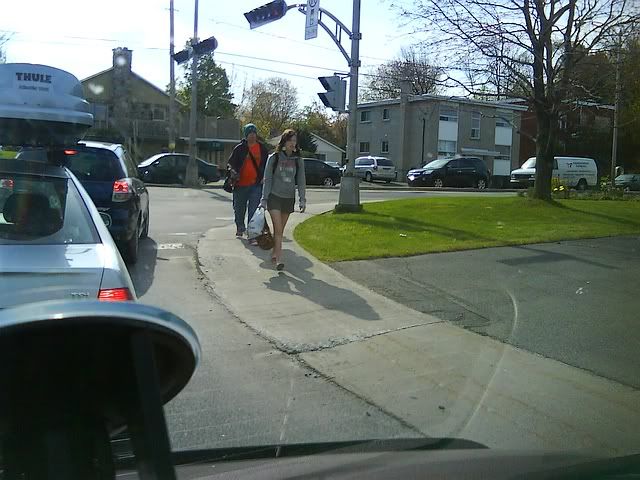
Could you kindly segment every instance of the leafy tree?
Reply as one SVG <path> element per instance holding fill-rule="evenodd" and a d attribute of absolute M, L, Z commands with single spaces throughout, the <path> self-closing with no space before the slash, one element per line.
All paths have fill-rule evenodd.
<path fill-rule="evenodd" d="M 273 77 L 252 84 L 249 88 L 245 89 L 239 112 L 240 119 L 244 123 L 254 122 L 261 137 L 270 138 L 281 133 L 285 129 L 291 126 L 298 112 L 299 107 L 296 89 L 288 79 Z"/>

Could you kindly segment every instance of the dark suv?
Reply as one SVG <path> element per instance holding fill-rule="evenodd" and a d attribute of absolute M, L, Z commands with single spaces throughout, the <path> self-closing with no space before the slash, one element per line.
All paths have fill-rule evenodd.
<path fill-rule="evenodd" d="M 122 145 L 98 142 L 83 141 L 65 149 L 62 161 L 78 179 L 93 201 L 126 262 L 132 264 L 137 261 L 139 238 L 145 238 L 149 231 L 149 195 L 144 183 L 138 177 L 136 165 Z M 46 154 L 43 149 L 22 150 L 18 155 L 17 159 L 39 159 Z"/>
<path fill-rule="evenodd" d="M 474 157 L 456 157 L 435 160 L 429 163 L 425 164 L 422 168 L 410 170 L 407 175 L 407 179 L 409 186 L 431 186 L 439 188 L 447 186 L 450 187 L 471 187 L 481 189 L 487 188 L 489 181 L 490 174 L 486 165 L 482 159 Z"/>

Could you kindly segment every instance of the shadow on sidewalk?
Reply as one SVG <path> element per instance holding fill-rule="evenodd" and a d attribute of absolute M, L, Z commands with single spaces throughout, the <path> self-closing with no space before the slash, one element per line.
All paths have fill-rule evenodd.
<path fill-rule="evenodd" d="M 298 295 L 315 303 L 330 311 L 340 311 L 363 320 L 381 320 L 381 318 L 365 299 L 350 290 L 332 285 L 316 278 L 310 269 L 314 265 L 308 258 L 297 255 L 294 251 L 287 249 L 283 250 L 284 261 L 286 265 L 286 272 L 276 272 L 270 258 L 270 251 L 264 251 L 257 247 L 253 247 L 244 242 L 245 248 L 262 260 L 261 268 L 272 270 L 273 276 L 264 285 L 271 290 L 292 295 Z"/>

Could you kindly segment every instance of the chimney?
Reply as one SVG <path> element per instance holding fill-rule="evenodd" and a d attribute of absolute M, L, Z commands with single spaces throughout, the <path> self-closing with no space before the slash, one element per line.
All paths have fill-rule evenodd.
<path fill-rule="evenodd" d="M 129 71 L 131 70 L 132 54 L 132 50 L 125 47 L 120 47 L 112 49 L 113 55 L 113 67 L 116 69 L 125 69 Z"/>

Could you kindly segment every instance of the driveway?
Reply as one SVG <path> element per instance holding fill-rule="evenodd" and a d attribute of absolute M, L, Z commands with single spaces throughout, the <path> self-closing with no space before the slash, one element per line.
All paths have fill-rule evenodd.
<path fill-rule="evenodd" d="M 333 267 L 348 277 L 396 301 L 419 311 L 444 319 L 482 335 L 486 335 L 524 349 L 592 372 L 635 388 L 640 388 L 640 237 L 618 237 L 488 249 L 400 258 L 334 263 Z"/>

